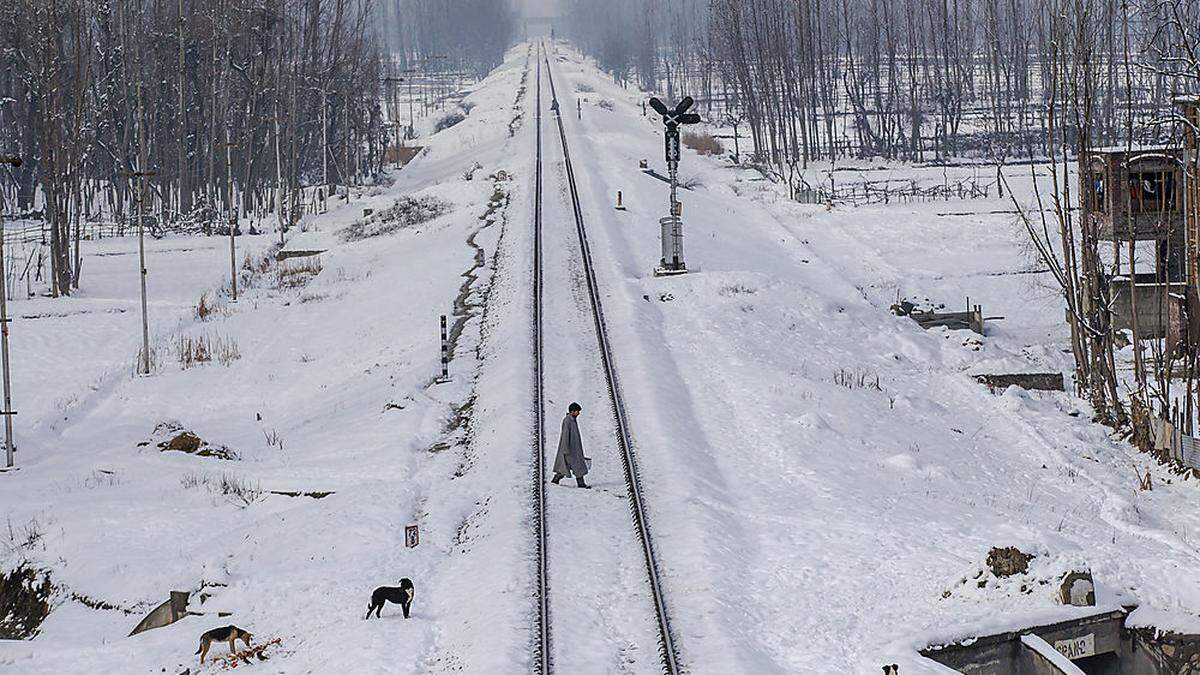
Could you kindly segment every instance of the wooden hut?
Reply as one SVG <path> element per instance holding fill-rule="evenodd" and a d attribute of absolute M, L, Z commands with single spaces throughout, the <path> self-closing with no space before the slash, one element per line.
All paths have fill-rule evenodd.
<path fill-rule="evenodd" d="M 1080 188 L 1083 226 L 1093 228 L 1099 238 L 1112 242 L 1115 272 L 1109 280 L 1116 328 L 1136 328 L 1139 338 L 1179 337 L 1179 317 L 1184 310 L 1188 278 L 1186 246 L 1183 201 L 1184 186 L 1183 149 L 1176 147 L 1095 148 L 1084 157 Z M 1154 242 L 1154 269 L 1134 269 L 1130 263 L 1128 252 L 1130 242 Z"/>

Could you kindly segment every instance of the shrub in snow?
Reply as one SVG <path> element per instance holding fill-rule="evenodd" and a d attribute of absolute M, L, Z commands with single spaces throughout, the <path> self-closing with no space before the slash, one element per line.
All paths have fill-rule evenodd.
<path fill-rule="evenodd" d="M 833 382 L 838 385 L 850 389 L 872 389 L 878 391 L 883 391 L 878 373 L 864 368 L 847 369 L 843 367 L 834 371 Z"/>
<path fill-rule="evenodd" d="M 614 110 L 614 102 L 608 99 L 601 99 L 597 101 L 597 106 L 605 110 L 610 111 Z"/>
<path fill-rule="evenodd" d="M 452 127 L 460 123 L 465 120 L 465 115 L 459 112 L 453 112 L 444 116 L 437 121 L 434 126 L 435 133 L 443 131 Z"/>
<path fill-rule="evenodd" d="M 221 474 L 218 478 L 205 474 L 188 473 L 184 475 L 179 482 L 184 489 L 191 489 L 206 488 L 209 492 L 225 497 L 228 501 L 243 509 L 263 497 L 263 493 L 260 484 L 241 479 L 231 474 Z"/>
<path fill-rule="evenodd" d="M 158 349 L 156 345 L 152 344 L 149 347 L 149 369 L 151 373 L 158 372 L 160 367 Z M 133 366 L 132 372 L 135 374 L 141 374 L 142 360 L 142 349 L 139 348 L 134 355 Z"/>
<path fill-rule="evenodd" d="M 205 201 L 197 201 L 189 212 L 175 215 L 178 219 L 174 227 L 179 233 L 195 235 L 212 233 L 223 222 L 222 211 L 216 204 Z"/>
<path fill-rule="evenodd" d="M 207 293 L 201 294 L 201 296 L 196 308 L 196 312 L 197 318 L 201 321 L 207 320 L 212 312 L 212 308 L 207 299 L 208 297 Z"/>
<path fill-rule="evenodd" d="M 220 478 L 218 486 L 219 492 L 241 508 L 245 508 L 262 497 L 263 492 L 258 484 L 243 480 L 228 474 L 223 474 Z"/>
<path fill-rule="evenodd" d="M 0 575 L 0 639 L 29 639 L 37 635 L 40 626 L 50 612 L 50 599 L 55 589 L 50 580 L 49 572 L 32 568 L 23 564 L 5 574 Z"/>
<path fill-rule="evenodd" d="M 342 230 L 342 236 L 345 241 L 355 241 L 389 234 L 430 221 L 451 211 L 451 204 L 436 197 L 428 196 L 419 197 L 405 196 L 396 200 L 393 205 L 356 222 Z"/>
<path fill-rule="evenodd" d="M 274 252 L 269 252 L 262 255 L 254 257 L 247 253 L 243 261 L 239 275 L 239 288 L 245 291 L 259 286 L 260 282 L 265 278 L 267 273 L 272 270 L 276 263 Z"/>
<path fill-rule="evenodd" d="M 298 288 L 302 287 L 319 274 L 323 267 L 319 256 L 285 260 L 278 266 L 276 273 L 276 283 L 279 290 Z"/>
<path fill-rule="evenodd" d="M 739 283 L 734 284 L 726 284 L 718 291 L 720 295 L 728 297 L 745 294 L 750 295 L 756 293 L 756 289 Z"/>
<path fill-rule="evenodd" d="M 707 133 L 685 132 L 682 136 L 681 141 L 685 146 L 694 150 L 702 155 L 721 155 L 724 151 L 723 147 L 719 140 Z"/>
<path fill-rule="evenodd" d="M 274 258 L 270 255 L 260 256 L 257 260 L 252 258 L 248 252 L 243 259 L 242 270 L 255 274 L 263 274 L 270 268 Z"/>
<path fill-rule="evenodd" d="M 181 335 L 176 346 L 176 355 L 179 362 L 184 369 L 214 361 L 227 366 L 240 357 L 240 350 L 233 338 L 203 334 L 198 336 Z"/>
<path fill-rule="evenodd" d="M 227 314 L 227 308 L 219 304 L 209 297 L 209 293 L 206 292 L 201 295 L 196 307 L 196 318 L 201 321 L 206 321 L 216 314 Z"/>

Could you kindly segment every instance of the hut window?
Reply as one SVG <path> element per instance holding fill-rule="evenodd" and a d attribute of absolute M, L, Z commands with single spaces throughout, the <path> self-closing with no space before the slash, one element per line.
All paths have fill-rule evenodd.
<path fill-rule="evenodd" d="M 1129 174 L 1129 193 L 1131 212 L 1136 213 L 1152 213 L 1175 210 L 1175 176 L 1173 171 L 1146 171 Z"/>

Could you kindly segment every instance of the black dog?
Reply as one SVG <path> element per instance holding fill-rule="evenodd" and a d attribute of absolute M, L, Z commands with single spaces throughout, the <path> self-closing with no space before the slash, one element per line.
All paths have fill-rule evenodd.
<path fill-rule="evenodd" d="M 398 587 L 378 587 L 373 591 L 367 613 L 365 618 L 369 618 L 372 612 L 375 612 L 376 617 L 380 619 L 382 609 L 387 601 L 400 604 L 403 611 L 404 618 L 409 618 L 410 610 L 415 592 L 414 586 L 411 580 L 407 578 L 402 578 Z"/>

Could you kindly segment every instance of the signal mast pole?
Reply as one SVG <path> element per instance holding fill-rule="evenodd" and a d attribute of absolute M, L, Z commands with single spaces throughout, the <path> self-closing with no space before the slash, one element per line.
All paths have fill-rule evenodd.
<path fill-rule="evenodd" d="M 665 276 L 682 274 L 687 272 L 683 254 L 682 209 L 677 197 L 678 179 L 678 165 L 680 157 L 680 138 L 679 125 L 699 123 L 700 119 L 698 114 L 686 112 L 695 103 L 691 96 L 686 96 L 673 109 L 669 109 L 662 101 L 655 97 L 649 100 L 650 106 L 661 115 L 665 127 L 664 142 L 670 189 L 669 215 L 659 219 L 662 255 L 659 266 L 655 268 L 655 276 Z"/>

